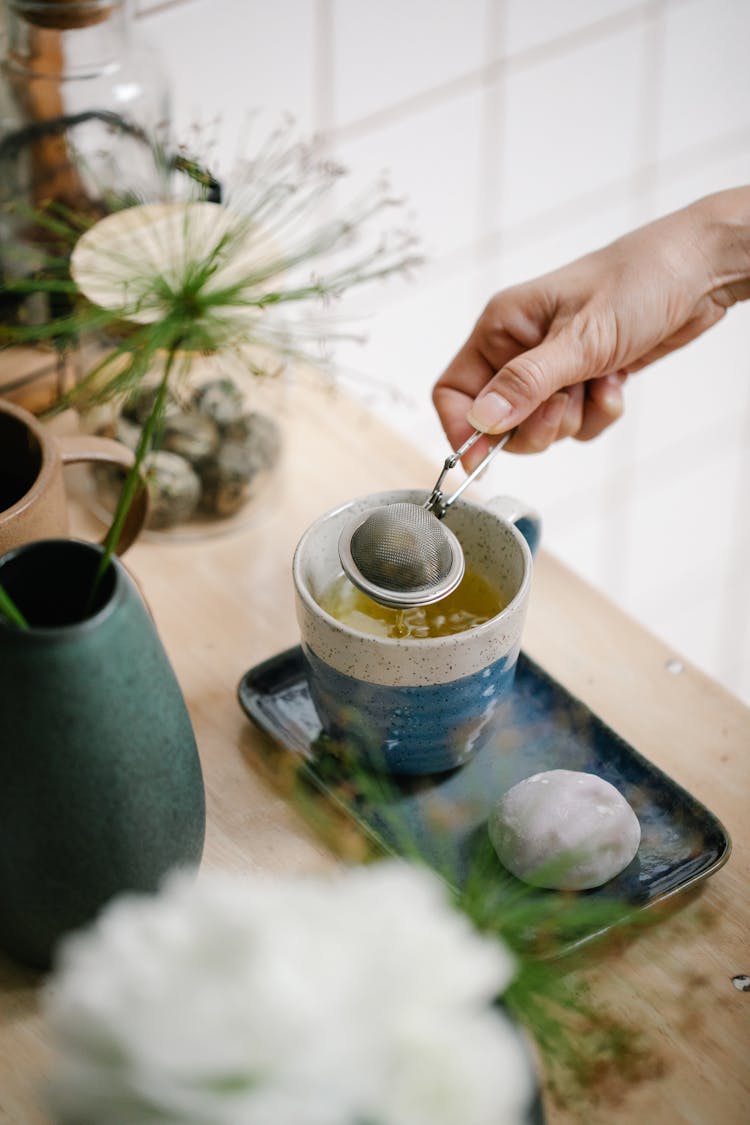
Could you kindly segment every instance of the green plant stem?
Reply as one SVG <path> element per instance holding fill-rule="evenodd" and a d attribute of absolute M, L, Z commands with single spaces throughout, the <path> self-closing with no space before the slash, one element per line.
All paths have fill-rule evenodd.
<path fill-rule="evenodd" d="M 104 548 L 94 580 L 87 605 L 87 612 L 91 608 L 101 581 L 109 566 L 112 558 L 117 549 L 124 525 L 133 500 L 139 488 L 143 486 L 141 478 L 141 469 L 146 457 L 151 450 L 157 425 L 163 413 L 171 370 L 177 353 L 177 345 L 173 345 L 168 352 L 163 373 L 151 411 L 144 426 L 136 449 L 134 463 L 128 473 L 122 489 L 111 525 L 104 542 Z"/>
<path fill-rule="evenodd" d="M 25 630 L 29 630 L 29 624 L 27 620 L 1 585 L 0 586 L 0 612 L 10 623 L 15 625 L 20 629 Z"/>

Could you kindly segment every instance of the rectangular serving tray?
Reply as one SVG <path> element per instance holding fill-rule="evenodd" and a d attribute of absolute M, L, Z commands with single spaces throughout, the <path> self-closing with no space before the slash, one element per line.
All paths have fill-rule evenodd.
<path fill-rule="evenodd" d="M 309 692 L 302 650 L 295 646 L 248 670 L 238 686 L 239 701 L 247 716 L 283 750 L 302 758 L 304 777 L 355 820 L 360 829 L 386 851 L 408 854 L 415 850 L 459 887 L 475 866 L 488 860 L 487 818 L 495 801 L 516 782 L 538 771 L 561 768 L 594 773 L 613 784 L 632 805 L 641 823 L 642 837 L 636 858 L 622 873 L 602 887 L 576 894 L 607 902 L 607 917 L 559 934 L 554 955 L 568 952 L 642 911 L 694 885 L 721 868 L 732 848 L 726 829 L 708 809 L 644 757 L 530 659 L 521 653 L 511 698 L 496 711 L 490 739 L 474 757 L 454 771 L 425 778 L 377 779 L 362 793 L 347 794 L 315 752 L 322 729 Z M 562 892 L 529 890 L 535 896 L 560 896 Z M 497 862 L 498 879 L 513 880 Z M 536 936 L 529 934 L 531 948 Z"/>

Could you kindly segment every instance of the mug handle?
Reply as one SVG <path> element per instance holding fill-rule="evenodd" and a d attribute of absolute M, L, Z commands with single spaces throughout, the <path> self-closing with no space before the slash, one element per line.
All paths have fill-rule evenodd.
<path fill-rule="evenodd" d="M 57 435 L 55 440 L 64 465 L 86 462 L 92 462 L 108 464 L 127 470 L 132 469 L 135 459 L 133 452 L 122 444 L 112 439 L 82 434 L 80 435 Z M 144 526 L 148 512 L 148 491 L 143 479 L 140 487 L 136 492 L 126 517 L 117 547 L 117 554 L 121 555 L 130 547 Z"/>
<path fill-rule="evenodd" d="M 540 541 L 542 526 L 542 519 L 538 512 L 523 501 L 517 498 L 508 496 L 497 496 L 484 502 L 484 506 L 491 511 L 516 526 L 527 542 L 533 556 L 536 552 Z"/>

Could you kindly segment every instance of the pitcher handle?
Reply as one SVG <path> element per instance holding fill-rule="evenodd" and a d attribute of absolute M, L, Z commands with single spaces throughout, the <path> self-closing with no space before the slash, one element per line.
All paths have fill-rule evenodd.
<path fill-rule="evenodd" d="M 129 471 L 136 461 L 133 452 L 121 443 L 112 439 L 90 435 L 81 434 L 77 435 L 56 435 L 56 442 L 64 465 L 86 462 L 109 464 Z M 121 555 L 130 547 L 144 526 L 148 513 L 148 492 L 145 482 L 142 477 L 140 486 L 135 494 L 126 517 L 117 547 L 117 554 Z"/>

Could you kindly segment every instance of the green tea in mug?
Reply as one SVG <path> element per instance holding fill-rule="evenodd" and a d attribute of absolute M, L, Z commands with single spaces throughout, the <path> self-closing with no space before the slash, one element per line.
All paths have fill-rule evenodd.
<path fill-rule="evenodd" d="M 445 598 L 431 605 L 398 609 L 386 607 L 370 598 L 351 583 L 345 575 L 340 574 L 324 592 L 319 601 L 321 608 L 337 620 L 355 630 L 376 636 L 399 638 L 429 638 L 447 636 L 471 629 L 487 621 L 502 611 L 510 600 L 476 573 L 467 570 L 457 589 Z"/>

